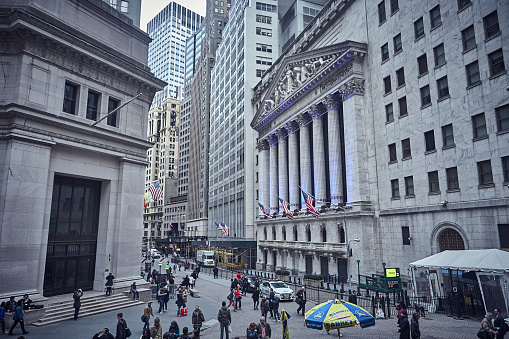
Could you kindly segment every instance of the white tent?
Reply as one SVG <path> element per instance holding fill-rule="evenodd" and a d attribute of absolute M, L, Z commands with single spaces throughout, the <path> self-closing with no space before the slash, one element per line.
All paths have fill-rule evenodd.
<path fill-rule="evenodd" d="M 509 252 L 504 251 L 497 249 L 487 249 L 483 250 L 447 250 L 414 262 L 409 265 L 412 272 L 413 281 L 415 290 L 417 290 L 416 279 L 416 270 L 421 269 L 431 269 L 448 270 L 468 272 L 475 272 L 480 287 L 484 305 L 486 310 L 492 310 L 492 306 L 503 307 L 507 310 L 509 305 Z"/>

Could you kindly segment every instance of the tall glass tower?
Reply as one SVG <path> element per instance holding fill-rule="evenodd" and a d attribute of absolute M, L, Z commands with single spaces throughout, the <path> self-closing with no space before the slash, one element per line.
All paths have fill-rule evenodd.
<path fill-rule="evenodd" d="M 198 29 L 199 29 L 204 18 L 198 14 L 172 1 L 147 24 L 147 32 L 153 40 L 150 44 L 149 51 L 148 65 L 156 77 L 167 82 L 168 84 L 163 91 L 156 93 L 153 101 L 152 106 L 161 106 L 162 102 L 165 98 L 170 97 L 179 99 L 181 95 L 178 90 L 184 83 L 185 78 L 186 42 L 189 37 Z"/>

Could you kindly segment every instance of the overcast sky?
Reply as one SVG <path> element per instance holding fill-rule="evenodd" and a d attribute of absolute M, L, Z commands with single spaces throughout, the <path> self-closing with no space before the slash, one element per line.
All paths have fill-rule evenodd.
<path fill-rule="evenodd" d="M 142 5 L 140 27 L 143 31 L 146 31 L 146 27 L 148 22 L 153 18 L 172 1 L 170 0 L 142 0 Z M 206 5 L 206 0 L 173 0 L 182 5 L 190 10 L 195 12 L 205 17 Z"/>

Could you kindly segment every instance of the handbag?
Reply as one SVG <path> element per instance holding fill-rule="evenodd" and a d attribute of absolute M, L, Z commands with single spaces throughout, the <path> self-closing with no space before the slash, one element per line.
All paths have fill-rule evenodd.
<path fill-rule="evenodd" d="M 487 333 L 482 329 L 480 329 L 477 334 L 478 339 L 479 338 L 486 339 L 487 337 Z"/>
<path fill-rule="evenodd" d="M 146 322 L 146 316 L 143 314 L 141 317 L 141 321 L 144 322 Z"/>
<path fill-rule="evenodd" d="M 126 328 L 126 337 L 130 337 L 132 334 L 131 330 L 128 328 Z"/>

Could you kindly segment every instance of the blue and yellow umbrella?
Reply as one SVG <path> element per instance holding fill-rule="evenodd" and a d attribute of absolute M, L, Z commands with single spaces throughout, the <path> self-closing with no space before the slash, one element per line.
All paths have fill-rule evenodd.
<path fill-rule="evenodd" d="M 317 305 L 305 313 L 305 325 L 310 328 L 321 330 L 324 328 L 327 330 L 337 329 L 339 334 L 339 328 L 351 327 L 359 325 L 362 328 L 373 326 L 375 325 L 375 319 L 369 313 L 359 306 L 340 300 L 336 299 Z"/>
<path fill-rule="evenodd" d="M 289 339 L 288 320 L 290 317 L 290 316 L 286 311 L 282 310 L 281 315 L 282 326 L 283 336 L 282 338 L 285 339 Z"/>

